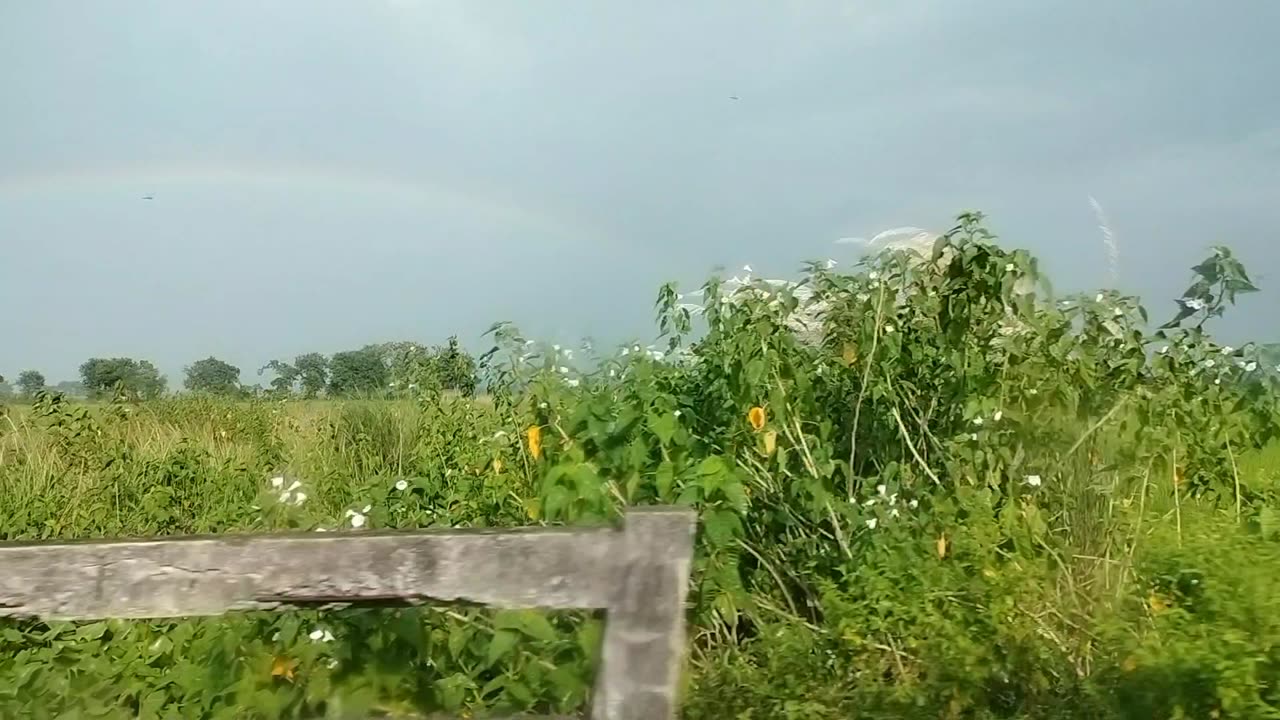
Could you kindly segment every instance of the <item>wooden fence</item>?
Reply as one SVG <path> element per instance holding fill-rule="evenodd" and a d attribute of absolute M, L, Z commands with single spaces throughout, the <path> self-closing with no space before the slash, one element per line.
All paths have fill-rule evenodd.
<path fill-rule="evenodd" d="M 671 507 L 628 510 L 622 529 L 535 528 L 514 530 L 238 536 L 0 545 L 0 615 L 65 620 L 207 616 L 242 610 L 275 610 L 328 604 L 466 602 L 502 608 L 603 609 L 605 625 L 600 671 L 592 691 L 591 720 L 667 720 L 677 716 L 677 686 L 685 648 L 684 611 L 696 519 L 692 512 Z"/>

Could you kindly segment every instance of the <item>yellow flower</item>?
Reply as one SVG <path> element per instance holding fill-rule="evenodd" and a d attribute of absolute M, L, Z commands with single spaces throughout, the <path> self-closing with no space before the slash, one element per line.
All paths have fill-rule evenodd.
<path fill-rule="evenodd" d="M 1170 603 L 1163 597 L 1153 590 L 1150 594 L 1148 600 L 1148 604 L 1153 614 L 1158 614 L 1164 612 L 1170 607 Z"/>
<path fill-rule="evenodd" d="M 946 557 L 948 546 L 948 542 L 945 533 L 939 536 L 936 542 L 936 549 L 937 555 L 941 559 Z"/>
<path fill-rule="evenodd" d="M 298 661 L 283 657 L 277 656 L 273 660 L 271 671 L 271 677 L 281 677 L 289 681 L 293 681 L 297 664 Z"/>
<path fill-rule="evenodd" d="M 844 365 L 849 366 L 853 365 L 856 361 L 857 357 L 856 347 L 850 343 L 844 345 L 841 358 Z"/>
<path fill-rule="evenodd" d="M 750 409 L 747 416 L 752 428 L 756 431 L 760 431 L 764 427 L 766 420 L 765 410 L 759 406 L 755 406 Z"/>
<path fill-rule="evenodd" d="M 772 455 L 776 449 L 777 431 L 770 430 L 764 434 L 764 444 L 766 455 Z"/>
<path fill-rule="evenodd" d="M 536 460 L 540 458 L 542 453 L 541 432 L 540 426 L 535 425 L 528 428 L 526 433 L 530 455 Z"/>

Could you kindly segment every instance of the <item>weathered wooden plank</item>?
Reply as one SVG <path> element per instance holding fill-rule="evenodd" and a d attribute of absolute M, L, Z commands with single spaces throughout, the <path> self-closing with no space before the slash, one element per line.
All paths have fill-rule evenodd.
<path fill-rule="evenodd" d="M 621 534 L 607 529 L 545 529 L 533 531 L 483 532 L 330 533 L 299 536 L 234 536 L 83 543 L 0 545 L 0 616 L 37 616 L 49 619 L 148 618 L 210 615 L 301 604 L 387 600 L 468 602 L 500 607 L 603 608 L 609 604 L 618 571 L 615 549 Z"/>
<path fill-rule="evenodd" d="M 275 609 L 299 605 L 380 601 L 467 602 L 499 607 L 605 609 L 606 619 L 601 665 L 592 698 L 591 720 L 672 720 L 677 715 L 677 693 L 684 648 L 684 606 L 692 559 L 696 514 L 684 509 L 651 508 L 628 511 L 622 533 L 611 529 L 561 529 L 239 536 L 68 543 L 0 544 L 0 616 L 36 616 L 48 619 L 152 618 L 222 614 L 234 610 Z"/>
<path fill-rule="evenodd" d="M 629 513 L 616 558 L 622 568 L 607 610 L 600 669 L 595 682 L 591 712 L 591 720 L 670 720 L 677 716 L 679 679 L 685 650 L 685 604 L 691 567 L 696 518 L 690 511 L 663 508 Z"/>

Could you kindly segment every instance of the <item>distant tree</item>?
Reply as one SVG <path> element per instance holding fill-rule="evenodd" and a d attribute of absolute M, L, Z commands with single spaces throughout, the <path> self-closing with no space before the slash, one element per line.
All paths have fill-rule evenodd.
<path fill-rule="evenodd" d="M 8 384 L 3 375 L 0 375 L 0 401 L 6 400 L 12 398 L 13 394 L 13 391 L 10 385 Z"/>
<path fill-rule="evenodd" d="M 80 366 L 81 380 L 91 398 L 111 397 L 118 386 L 127 397 L 149 399 L 160 396 L 165 391 L 166 381 L 155 366 L 148 361 L 129 358 L 91 358 Z"/>
<path fill-rule="evenodd" d="M 53 389 L 69 397 L 78 398 L 83 398 L 87 397 L 87 391 L 82 382 L 73 380 L 66 380 L 58 382 Z"/>
<path fill-rule="evenodd" d="M 237 394 L 240 389 L 240 368 L 211 356 L 193 363 L 185 369 L 184 386 L 187 390 L 225 396 Z"/>
<path fill-rule="evenodd" d="M 455 390 L 467 396 L 473 395 L 478 381 L 476 359 L 460 347 L 457 336 L 450 336 L 444 348 L 437 348 L 433 359 L 442 385 L 446 389 Z"/>
<path fill-rule="evenodd" d="M 44 375 L 38 371 L 34 370 L 25 370 L 19 374 L 16 382 L 19 392 L 24 396 L 29 398 L 34 396 L 46 387 L 46 380 Z"/>
<path fill-rule="evenodd" d="M 271 381 L 272 393 L 279 395 L 287 395 L 293 392 L 300 374 L 296 366 L 280 360 L 272 360 L 258 370 L 259 377 L 269 370 L 276 375 Z"/>
<path fill-rule="evenodd" d="M 389 375 L 388 367 L 378 346 L 367 346 L 359 350 L 341 352 L 334 354 L 329 362 L 329 375 L 328 394 L 337 396 L 351 395 L 377 392 L 387 386 Z"/>
<path fill-rule="evenodd" d="M 294 361 L 293 366 L 297 373 L 297 377 L 303 397 L 309 399 L 314 398 L 329 385 L 330 362 L 323 354 L 313 352 L 297 356 Z"/>

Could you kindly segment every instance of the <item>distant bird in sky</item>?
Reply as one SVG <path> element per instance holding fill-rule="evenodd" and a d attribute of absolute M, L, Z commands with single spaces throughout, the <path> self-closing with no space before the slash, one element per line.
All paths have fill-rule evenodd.
<path fill-rule="evenodd" d="M 154 199 L 154 195 L 146 195 L 141 198 L 145 200 L 149 201 Z"/>
<path fill-rule="evenodd" d="M 739 96 L 733 95 L 728 97 L 730 98 L 728 99 L 734 100 L 736 100 L 735 101 L 740 99 Z"/>

